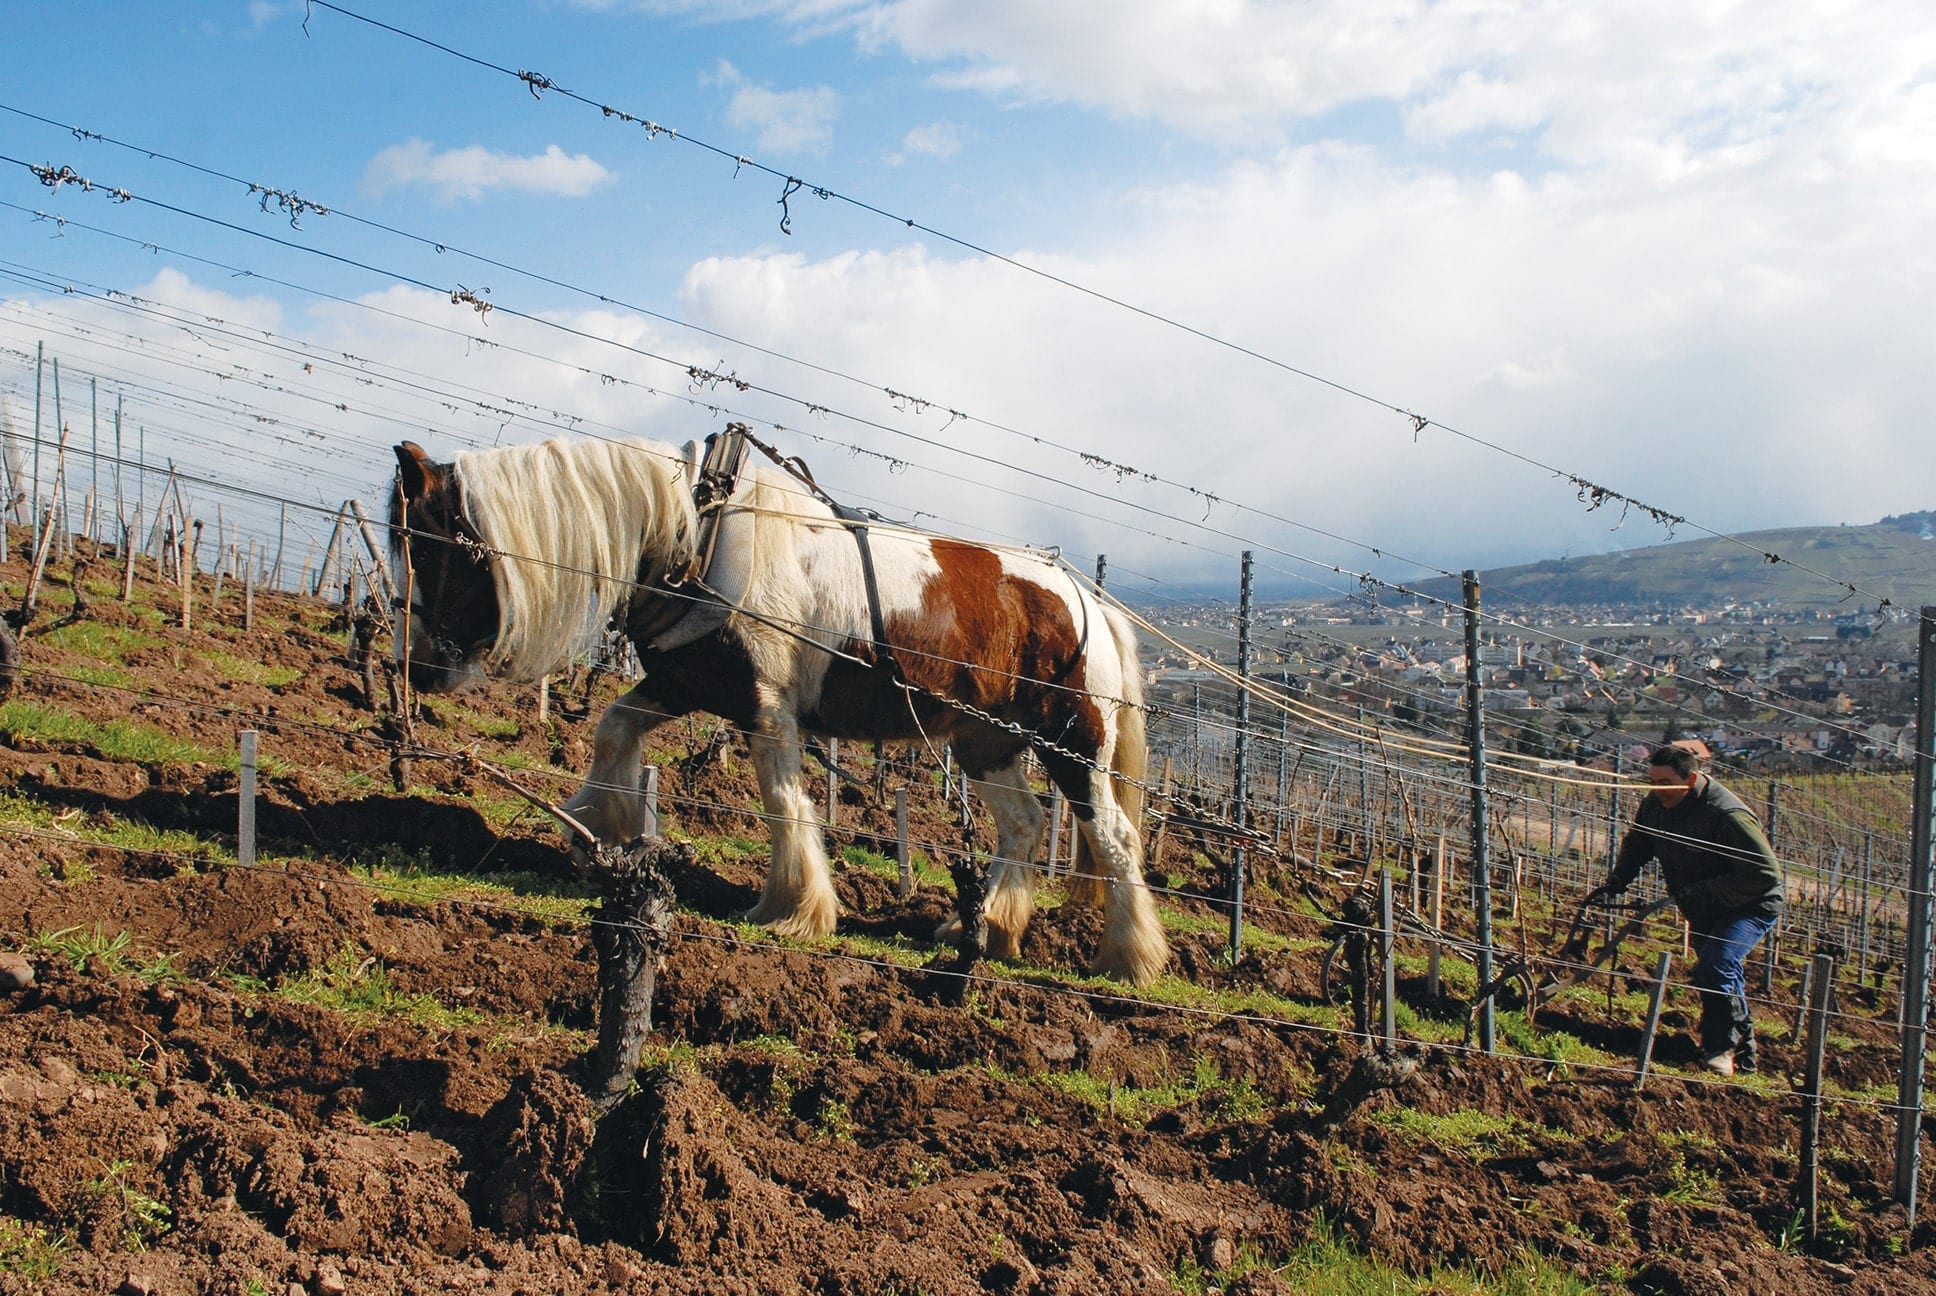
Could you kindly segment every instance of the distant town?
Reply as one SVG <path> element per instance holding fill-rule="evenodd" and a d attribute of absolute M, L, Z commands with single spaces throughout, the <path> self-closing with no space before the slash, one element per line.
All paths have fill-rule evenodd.
<path fill-rule="evenodd" d="M 1732 600 L 1715 606 L 1640 609 L 1629 605 L 1541 607 L 1531 617 L 1484 621 L 1479 656 L 1484 705 L 1502 742 L 1525 754 L 1596 763 L 1658 740 L 1697 739 L 1734 764 L 1789 770 L 1901 767 L 1913 753 L 1917 670 L 1913 610 L 1890 606 L 1849 613 Z M 1297 696 L 1434 733 L 1456 732 L 1462 722 L 1467 662 L 1461 610 L 1418 599 L 1387 607 L 1357 599 L 1270 605 L 1255 610 L 1251 624 L 1252 678 Z M 1152 699 L 1173 710 L 1230 712 L 1231 686 L 1177 643 L 1229 670 L 1237 664 L 1238 617 L 1230 602 L 1144 611 L 1175 644 L 1145 643 Z"/>

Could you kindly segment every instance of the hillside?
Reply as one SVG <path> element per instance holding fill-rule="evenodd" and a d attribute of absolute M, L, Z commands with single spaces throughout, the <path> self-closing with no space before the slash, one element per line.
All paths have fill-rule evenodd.
<path fill-rule="evenodd" d="M 530 691 L 494 685 L 422 702 L 406 745 L 376 659 L 346 651 L 344 617 L 317 601 L 264 594 L 253 605 L 197 576 L 192 628 L 180 625 L 180 587 L 139 574 L 125 597 L 109 556 L 51 566 L 0 730 L 0 1296 L 519 1293 L 819 1293 L 828 1296 L 1127 1293 L 1510 1292 L 1526 1296 L 1777 1291 L 1803 1296 L 1936 1290 L 1936 1228 L 1908 1224 L 1888 1196 L 1897 1031 L 1890 998 L 1850 984 L 1829 1063 L 1821 1236 L 1811 1253 L 1796 1231 L 1794 979 L 1759 1004 L 1762 1072 L 1720 1084 L 1697 1070 L 1689 995 L 1674 995 L 1644 1092 L 1634 1073 L 1651 937 L 1609 982 L 1579 986 L 1532 1014 L 1503 1005 L 1499 1058 L 1463 1049 L 1476 973 L 1447 956 L 1443 995 L 1427 996 L 1419 944 L 1397 959 L 1397 1029 L 1416 1044 L 1415 1070 L 1372 1061 L 1320 968 L 1346 890 L 1295 861 L 1254 858 L 1243 958 L 1228 960 L 1214 844 L 1182 827 L 1151 841 L 1175 971 L 1139 995 L 1083 975 L 1102 920 L 1050 887 L 1017 961 L 983 963 L 973 987 L 930 974 L 933 930 L 954 899 L 941 861 L 961 836 L 938 780 L 906 771 L 918 886 L 903 897 L 883 848 L 893 814 L 852 787 L 841 795 L 838 935 L 790 942 L 735 920 L 758 895 L 768 850 L 742 740 L 704 720 L 663 724 L 648 741 L 672 835 L 691 843 L 634 1094 L 598 1121 L 578 1084 L 598 1010 L 592 906 L 549 824 L 462 751 L 552 796 L 574 786 L 613 678 L 562 686 L 542 719 Z M 261 732 L 258 855 L 238 859 L 238 729 Z M 1523 944 L 1556 944 L 1558 918 L 1529 889 L 1514 935 Z M 0 607 L 17 607 L 29 573 L 16 548 L 0 569 Z M 1308 844 L 1331 867 L 1359 869 L 1336 836 Z"/>
<path fill-rule="evenodd" d="M 1728 602 L 1776 602 L 1790 610 L 1872 608 L 1875 599 L 1850 596 L 1846 585 L 1911 608 L 1936 600 L 1936 511 L 1887 517 L 1876 524 L 1789 528 L 1746 533 L 1732 538 L 1700 538 L 1605 554 L 1553 559 L 1483 571 L 1479 579 L 1488 592 L 1549 605 L 1719 606 Z M 1417 588 L 1436 597 L 1456 599 L 1462 595 L 1455 581 L 1440 578 L 1418 583 Z M 1772 553 L 1790 562 L 1770 562 L 1765 555 Z"/>

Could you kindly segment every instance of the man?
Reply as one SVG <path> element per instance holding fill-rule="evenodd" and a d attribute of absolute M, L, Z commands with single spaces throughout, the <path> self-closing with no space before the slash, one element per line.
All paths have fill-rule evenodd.
<path fill-rule="evenodd" d="M 1696 964 L 1692 978 L 1701 995 L 1700 1039 L 1703 1066 L 1724 1076 L 1755 1069 L 1756 1059 L 1752 1020 L 1745 994 L 1744 961 L 1781 916 L 1784 892 L 1780 869 L 1763 829 L 1744 802 L 1700 771 L 1692 752 L 1676 745 L 1661 745 L 1649 752 L 1650 793 L 1642 802 L 1606 883 L 1588 895 L 1587 903 L 1605 903 L 1625 891 L 1649 860 L 1658 860 L 1667 889 L 1689 923 Z"/>

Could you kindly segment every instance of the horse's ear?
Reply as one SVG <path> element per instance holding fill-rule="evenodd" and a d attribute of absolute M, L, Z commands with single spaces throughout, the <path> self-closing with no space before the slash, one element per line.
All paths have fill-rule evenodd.
<path fill-rule="evenodd" d="M 443 469 L 429 458 L 423 448 L 410 440 L 395 446 L 399 467 L 399 481 L 404 499 L 408 501 L 421 501 L 442 483 Z"/>

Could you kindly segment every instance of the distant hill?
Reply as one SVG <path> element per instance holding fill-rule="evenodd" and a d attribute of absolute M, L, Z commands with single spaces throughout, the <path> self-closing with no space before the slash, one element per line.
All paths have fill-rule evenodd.
<path fill-rule="evenodd" d="M 1886 517 L 1876 524 L 1794 528 L 1745 533 L 1731 539 L 1702 538 L 1607 554 L 1557 559 L 1484 571 L 1480 575 L 1482 590 L 1548 605 L 1716 606 L 1723 603 L 1778 600 L 1781 606 L 1797 610 L 1838 607 L 1851 611 L 1871 611 L 1875 600 L 1850 594 L 1844 583 L 1910 608 L 1936 603 L 1936 510 Z M 1437 578 L 1415 585 L 1423 592 L 1454 601 L 1463 596 L 1457 581 Z M 1791 562 L 1771 562 L 1763 555 L 1772 553 Z M 1796 564 L 1827 575 L 1827 581 Z"/>

